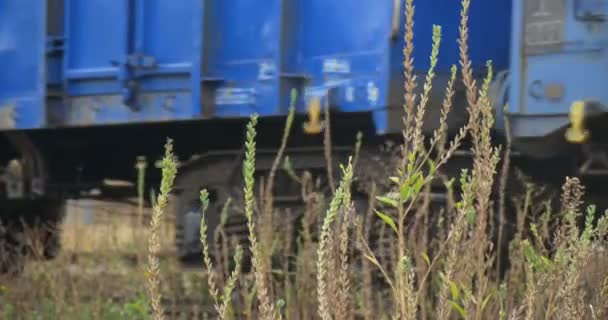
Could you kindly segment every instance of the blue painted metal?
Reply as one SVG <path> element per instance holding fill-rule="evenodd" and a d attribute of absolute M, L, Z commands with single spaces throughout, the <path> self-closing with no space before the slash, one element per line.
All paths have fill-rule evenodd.
<path fill-rule="evenodd" d="M 192 0 L 173 4 L 159 0 L 140 0 L 115 3 L 99 0 L 88 1 L 66 0 L 66 32 L 67 42 L 64 60 L 65 88 L 69 97 L 65 104 L 61 125 L 84 125 L 177 120 L 196 118 L 201 114 L 200 102 L 201 98 L 200 79 L 202 61 L 203 9 L 201 2 Z"/>
<path fill-rule="evenodd" d="M 46 6 L 39 1 L 30 0 L 18 1 L 2 0 L 0 4 L 0 129 L 22 129 L 43 126 L 46 118 L 45 107 L 46 83 L 45 85 L 46 19 Z"/>
<path fill-rule="evenodd" d="M 403 23 L 404 1 L 340 0 L 269 0 L 261 2 L 238 0 L 188 0 L 175 3 L 159 0 L 135 0 L 115 2 L 100 0 L 46 0 L 41 8 L 38 2 L 0 0 L 0 57 L 1 77 L 16 77 L 16 81 L 3 81 L 0 86 L 0 105 L 18 104 L 19 117 L 14 127 L 22 129 L 138 123 L 209 118 L 246 117 L 255 111 L 263 116 L 285 115 L 292 88 L 299 89 L 298 112 L 304 113 L 311 98 L 320 95 L 329 98 L 329 105 L 341 112 L 371 112 L 378 134 L 389 133 L 390 108 L 401 108 L 403 93 L 402 56 L 404 30 Z M 432 24 L 443 25 L 443 38 L 437 74 L 437 88 L 446 81 L 450 65 L 458 63 L 458 28 L 461 10 L 459 1 L 416 1 L 414 59 L 417 72 L 426 73 L 431 45 Z M 485 60 L 492 59 L 497 69 L 506 69 L 508 64 L 511 0 L 473 1 L 470 13 L 471 58 L 477 71 L 485 71 Z M 392 29 L 395 13 L 400 19 L 397 30 Z M 14 49 L 9 49 L 5 38 L 13 41 Z M 57 14 L 45 15 L 46 10 Z"/>
<path fill-rule="evenodd" d="M 283 31 L 284 11 L 289 9 L 286 1 L 280 0 L 253 1 L 231 0 L 207 1 L 206 27 L 209 31 L 205 40 L 205 73 L 203 81 L 205 90 L 204 107 L 212 110 L 215 117 L 240 117 L 247 116 L 255 112 L 263 116 L 279 115 L 286 112 L 289 101 L 281 98 L 286 96 L 280 93 L 290 91 L 283 86 L 283 49 L 288 50 L 290 45 L 284 44 L 284 39 L 290 39 Z"/>
<path fill-rule="evenodd" d="M 302 15 L 306 18 L 302 21 L 301 52 L 301 72 L 312 78 L 305 90 L 307 102 L 313 97 L 323 96 L 331 106 L 341 111 L 369 111 L 373 113 L 377 133 L 387 133 L 389 129 L 389 108 L 401 108 L 403 101 L 403 55 L 405 27 L 403 17 L 398 24 L 397 34 L 393 33 L 392 25 L 395 9 L 400 17 L 405 10 L 405 1 L 377 1 L 371 0 L 345 1 L 303 0 Z M 458 33 L 461 6 L 460 1 L 427 1 L 415 2 L 414 32 L 415 36 L 414 67 L 418 74 L 419 88 L 430 65 L 429 60 L 432 44 L 432 25 L 441 25 L 443 36 L 437 68 L 435 88 L 443 88 L 448 79 L 451 66 L 459 62 Z M 492 59 L 494 68 L 501 70 L 508 69 L 511 0 L 473 1 L 470 10 L 470 55 L 475 71 L 486 72 L 485 62 Z M 444 92 L 436 89 L 431 101 L 440 105 Z M 492 32 L 487 31 L 491 25 Z"/>
<path fill-rule="evenodd" d="M 313 98 L 321 99 L 323 104 L 344 112 L 355 111 L 374 111 L 376 118 L 376 124 L 378 132 L 386 132 L 386 109 L 388 102 L 388 93 L 390 70 L 391 25 L 394 10 L 402 10 L 393 7 L 393 3 L 388 1 L 380 3 L 374 0 L 354 1 L 333 1 L 311 0 L 302 2 L 301 14 L 302 14 L 300 41 L 300 72 L 306 75 L 309 79 L 304 91 L 305 105 Z"/>
<path fill-rule="evenodd" d="M 537 0 L 533 1 L 515 0 L 514 5 L 509 93 L 509 106 L 508 113 L 511 119 L 514 137 L 542 137 L 568 125 L 568 113 L 571 105 L 575 100 L 594 101 L 599 106 L 608 106 L 608 92 L 605 87 L 608 82 L 608 25 L 604 18 L 608 11 L 607 2 L 603 0 L 575 0 L 557 1 Z"/>

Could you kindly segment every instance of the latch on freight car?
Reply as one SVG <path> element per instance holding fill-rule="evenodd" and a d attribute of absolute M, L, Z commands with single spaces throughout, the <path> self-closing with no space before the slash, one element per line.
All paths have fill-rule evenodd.
<path fill-rule="evenodd" d="M 135 69 L 136 70 L 152 69 L 157 67 L 157 63 L 156 58 L 152 56 L 148 56 L 140 54 L 132 54 L 128 56 L 129 65 Z"/>
<path fill-rule="evenodd" d="M 136 102 L 136 92 L 138 88 L 137 79 L 139 70 L 153 69 L 157 67 L 157 63 L 155 58 L 151 56 L 147 56 L 139 54 L 132 54 L 121 60 L 113 60 L 109 62 L 113 65 L 121 69 L 119 78 L 122 84 L 123 90 L 123 103 L 128 106 L 134 109 L 137 109 Z"/>

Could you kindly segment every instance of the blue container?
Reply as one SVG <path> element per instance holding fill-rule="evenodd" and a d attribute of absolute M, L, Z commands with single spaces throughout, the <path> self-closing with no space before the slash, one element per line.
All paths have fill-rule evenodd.
<path fill-rule="evenodd" d="M 60 115 L 62 126 L 185 120 L 207 117 L 244 117 L 256 112 L 263 116 L 283 114 L 288 102 L 280 104 L 282 42 L 281 21 L 284 1 L 274 0 L 257 3 L 249 1 L 184 1 L 177 3 L 158 0 L 141 0 L 132 2 L 116 3 L 99 0 L 86 1 L 68 0 L 66 8 L 66 49 L 64 59 L 65 88 L 68 98 Z"/>
<path fill-rule="evenodd" d="M 114 2 L 103 0 L 49 0 L 40 2 L 0 0 L 0 129 L 21 129 L 139 123 L 214 118 L 245 117 L 256 111 L 262 116 L 286 115 L 292 88 L 299 91 L 298 112 L 304 113 L 313 99 L 318 98 L 338 111 L 372 113 L 377 132 L 381 134 L 400 130 L 399 125 L 391 127 L 391 120 L 399 119 L 392 112 L 401 108 L 403 92 L 403 23 L 404 1 L 343 0 L 267 1 L 222 0 L 169 2 L 161 0 L 141 0 Z M 440 24 L 444 29 L 436 88 L 441 88 L 450 66 L 458 61 L 458 28 L 460 17 L 460 1 L 418 0 L 416 4 L 415 27 L 415 67 L 420 74 L 426 71 L 430 52 L 432 24 Z M 485 72 L 485 60 L 492 59 L 497 69 L 507 68 L 510 1 L 473 1 L 470 22 L 471 55 L 475 68 Z"/>
<path fill-rule="evenodd" d="M 46 3 L 32 0 L 16 1 L 0 0 L 0 129 L 25 129 L 44 126 L 46 119 L 45 99 L 47 90 L 46 85 L 46 24 Z"/>
<path fill-rule="evenodd" d="M 276 0 L 254 1 L 230 0 L 206 1 L 204 52 L 205 50 L 203 88 L 204 88 L 203 107 L 216 117 L 246 117 L 255 112 L 263 116 L 281 115 L 286 113 L 289 103 L 289 87 L 285 84 L 290 80 L 285 76 L 284 61 L 286 54 L 294 46 L 286 43 L 289 36 L 283 29 L 289 1 Z"/>
<path fill-rule="evenodd" d="M 345 0 L 309 0 L 302 2 L 302 29 L 299 61 L 302 72 L 311 78 L 305 90 L 306 104 L 316 97 L 340 111 L 371 111 L 378 134 L 401 130 L 401 121 L 398 112 L 403 102 L 403 75 L 404 21 L 405 1 Z M 435 92 L 428 107 L 438 106 L 441 101 L 451 65 L 459 62 L 458 34 L 461 6 L 460 1 L 427 0 L 415 1 L 414 47 L 414 63 L 420 87 L 430 64 L 429 60 L 432 44 L 432 28 L 434 24 L 442 26 L 442 40 L 436 72 Z M 473 1 L 470 9 L 469 30 L 470 57 L 476 72 L 485 73 L 487 60 L 492 60 L 494 68 L 499 70 L 508 68 L 511 1 L 507 0 L 491 1 Z"/>
<path fill-rule="evenodd" d="M 516 138 L 541 138 L 569 125 L 568 115 L 571 105 L 576 101 L 592 102 L 598 108 L 589 112 L 608 112 L 608 92 L 605 87 L 608 82 L 608 31 L 606 19 L 608 14 L 608 6 L 605 1 L 589 0 L 543 1 L 538 0 L 532 1 L 515 0 L 514 5 L 511 65 L 510 73 L 509 110 L 513 134 Z"/>
<path fill-rule="evenodd" d="M 160 121 L 197 118 L 201 113 L 201 93 L 200 84 L 202 60 L 203 22 L 203 2 L 191 0 L 176 3 L 159 0 L 147 0 L 114 2 L 101 0 L 65 0 L 65 31 L 66 41 L 63 66 L 64 78 L 64 88 L 67 98 L 63 109 L 54 116 L 64 126 Z"/>

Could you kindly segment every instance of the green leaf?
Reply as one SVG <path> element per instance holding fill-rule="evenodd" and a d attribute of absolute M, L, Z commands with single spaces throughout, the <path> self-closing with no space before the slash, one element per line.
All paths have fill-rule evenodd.
<path fill-rule="evenodd" d="M 450 287 L 453 299 L 456 300 L 459 298 L 459 291 L 457 285 L 452 281 L 448 280 Z"/>
<path fill-rule="evenodd" d="M 374 210 L 377 215 L 387 224 L 396 232 L 394 233 L 398 233 L 398 231 L 397 227 L 395 223 L 391 217 L 377 210 Z"/>
<path fill-rule="evenodd" d="M 408 179 L 401 187 L 400 190 L 401 199 L 405 202 L 411 199 L 416 197 L 416 196 L 420 191 L 423 185 L 424 185 L 425 179 L 421 172 L 417 172 L 410 177 Z"/>
<path fill-rule="evenodd" d="M 391 177 L 389 178 L 393 183 L 398 184 L 400 183 L 400 181 L 399 177 Z"/>
<path fill-rule="evenodd" d="M 389 205 L 395 208 L 398 207 L 398 203 L 395 199 L 385 196 L 377 196 L 376 199 L 382 203 L 388 205 Z"/>
<path fill-rule="evenodd" d="M 431 266 L 431 262 L 429 256 L 425 253 L 424 252 L 421 254 L 423 257 L 423 258 L 429 267 Z"/>
<path fill-rule="evenodd" d="M 466 319 L 467 318 L 465 310 L 456 302 L 452 301 L 450 301 L 450 302 L 452 306 L 461 316 L 462 317 Z"/>
<path fill-rule="evenodd" d="M 475 225 L 477 220 L 477 213 L 475 209 L 476 208 L 469 208 L 465 213 L 467 221 L 469 225 Z"/>
<path fill-rule="evenodd" d="M 482 311 L 484 311 L 486 309 L 487 305 L 492 297 L 493 295 L 493 293 L 490 293 L 484 300 L 482 303 Z"/>
<path fill-rule="evenodd" d="M 417 176 L 417 178 L 414 186 L 416 193 L 419 193 L 424 184 L 425 180 L 422 174 L 420 172 Z"/>
<path fill-rule="evenodd" d="M 276 305 L 280 310 L 285 308 L 286 303 L 284 299 L 279 299 L 278 301 L 277 299 Z"/>
<path fill-rule="evenodd" d="M 416 151 L 414 150 L 408 154 L 408 159 L 407 172 L 410 173 L 412 172 L 414 168 L 414 164 L 416 159 Z"/>
<path fill-rule="evenodd" d="M 403 201 L 406 202 L 411 197 L 412 193 L 412 189 L 408 183 L 406 182 L 405 184 L 401 186 L 400 190 L 400 194 Z"/>
<path fill-rule="evenodd" d="M 448 189 L 452 189 L 455 182 L 455 178 L 451 178 L 450 180 L 444 183 L 446 188 Z"/>

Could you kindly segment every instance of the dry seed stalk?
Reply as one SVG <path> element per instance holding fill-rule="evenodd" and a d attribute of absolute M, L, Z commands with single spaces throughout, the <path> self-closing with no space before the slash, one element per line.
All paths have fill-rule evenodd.
<path fill-rule="evenodd" d="M 335 192 L 336 188 L 334 179 L 333 166 L 332 148 L 331 133 L 331 114 L 329 102 L 329 97 L 326 98 L 325 115 L 325 125 L 323 147 L 324 145 L 324 154 L 326 161 L 328 180 L 332 192 Z"/>
<path fill-rule="evenodd" d="M 264 197 L 264 208 L 263 212 L 265 217 L 264 222 L 270 230 L 269 233 L 272 234 L 272 216 L 274 205 L 273 189 L 275 180 L 276 173 L 281 163 L 287 144 L 290 134 L 295 114 L 296 92 L 294 88 L 291 93 L 291 102 L 280 146 L 271 168 L 265 190 Z M 264 244 L 269 247 L 270 242 Z"/>
<path fill-rule="evenodd" d="M 213 266 L 209 250 L 207 239 L 207 234 L 206 213 L 209 203 L 209 195 L 207 190 L 202 190 L 200 194 L 200 199 L 202 206 L 202 215 L 200 227 L 200 240 L 203 247 L 203 255 L 205 264 L 207 268 L 208 276 L 209 293 L 214 301 L 214 306 L 218 315 L 219 319 L 225 319 L 227 309 L 230 303 L 232 291 L 233 291 L 239 276 L 240 272 L 242 257 L 242 248 L 237 244 L 234 257 L 235 268 L 229 276 L 224 288 L 222 296 L 220 298 L 218 287 L 216 281 L 219 277 Z"/>
<path fill-rule="evenodd" d="M 160 269 L 159 260 L 157 256 L 159 252 L 160 246 L 158 238 L 158 231 L 168 200 L 169 195 L 173 187 L 174 180 L 177 172 L 177 167 L 173 152 L 172 140 L 168 140 L 165 146 L 165 155 L 162 161 L 162 176 L 160 192 L 153 208 L 153 213 L 150 225 L 150 230 L 148 250 L 148 268 L 147 272 L 149 293 L 153 314 L 155 320 L 164 320 L 164 311 L 161 303 L 160 280 Z"/>
<path fill-rule="evenodd" d="M 337 306 L 336 319 L 341 319 L 343 320 L 350 319 L 350 311 L 352 307 L 350 301 L 350 269 L 348 257 L 349 251 L 349 228 L 354 209 L 351 201 L 350 190 L 346 189 L 343 201 L 344 205 L 342 211 L 341 227 L 339 237 L 339 269 L 337 297 Z"/>
<path fill-rule="evenodd" d="M 415 8 L 413 4 L 413 0 L 406 0 L 405 5 L 405 14 L 406 18 L 405 25 L 405 33 L 404 38 L 405 42 L 405 46 L 403 50 L 404 58 L 404 63 L 403 61 L 405 81 L 404 87 L 405 91 L 404 98 L 404 111 L 405 115 L 403 121 L 404 128 L 402 133 L 405 142 L 408 142 L 412 140 L 414 127 L 412 124 L 414 118 L 414 114 L 416 99 L 416 77 L 414 73 L 414 62 L 413 55 L 414 45 L 413 41 L 414 37 L 414 14 Z M 410 146 L 406 143 L 403 147 L 403 157 L 404 161 L 401 166 L 403 170 L 405 169 L 407 156 Z"/>
<path fill-rule="evenodd" d="M 253 215 L 254 207 L 254 185 L 255 163 L 256 141 L 255 143 L 256 132 L 255 128 L 258 118 L 257 114 L 253 114 L 247 126 L 246 153 L 243 168 L 243 174 L 245 182 L 245 213 L 248 223 L 250 247 L 252 255 L 252 263 L 254 271 L 256 287 L 256 295 L 260 303 L 259 309 L 262 319 L 275 319 L 276 317 L 274 306 L 271 301 L 267 275 L 268 267 L 265 265 L 263 249 L 259 246 L 256 234 L 255 220 Z"/>
<path fill-rule="evenodd" d="M 324 320 L 328 320 L 332 319 L 332 310 L 330 310 L 330 302 L 329 293 L 327 289 L 328 283 L 327 275 L 329 270 L 329 262 L 331 251 L 329 251 L 331 245 L 330 240 L 332 234 L 331 225 L 337 216 L 338 212 L 343 205 L 344 198 L 349 191 L 351 180 L 352 182 L 353 170 L 350 158 L 348 166 L 344 171 L 344 176 L 332 199 L 323 222 L 321 233 L 321 238 L 317 253 L 317 280 L 318 308 L 319 316 Z"/>

